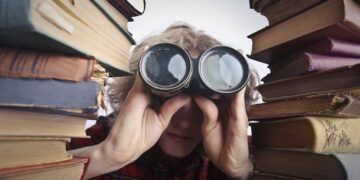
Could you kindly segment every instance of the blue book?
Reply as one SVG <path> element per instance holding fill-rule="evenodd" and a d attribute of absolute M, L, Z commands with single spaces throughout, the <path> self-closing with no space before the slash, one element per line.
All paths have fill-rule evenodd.
<path fill-rule="evenodd" d="M 93 117 L 97 114 L 99 104 L 98 101 L 101 89 L 99 83 L 92 81 L 71 82 L 67 81 L 53 80 L 31 79 L 8 78 L 0 77 L 0 107 L 31 108 L 48 111 L 62 112 L 77 115 Z"/>

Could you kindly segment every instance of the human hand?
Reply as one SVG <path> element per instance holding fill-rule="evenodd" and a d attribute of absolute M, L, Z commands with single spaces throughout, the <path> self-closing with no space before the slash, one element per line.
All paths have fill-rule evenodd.
<path fill-rule="evenodd" d="M 201 128 L 204 148 L 207 155 L 212 162 L 227 175 L 234 178 L 247 179 L 251 172 L 253 167 L 253 165 L 249 158 L 248 141 L 247 135 L 248 121 L 245 106 L 244 97 L 245 89 L 243 89 L 234 96 L 228 101 L 221 102 L 218 106 L 216 105 L 210 100 L 202 96 L 195 96 L 195 101 L 203 113 L 203 123 Z"/>
<path fill-rule="evenodd" d="M 191 98 L 188 96 L 176 96 L 169 99 L 161 106 L 159 110 L 152 108 L 151 95 L 149 91 L 145 88 L 141 79 L 137 77 L 133 86 L 128 95 L 106 140 L 101 143 L 102 153 L 106 155 L 104 161 L 107 161 L 111 165 L 112 169 L 118 169 L 135 160 L 142 154 L 153 146 L 157 142 L 161 135 L 168 125 L 173 114 L 184 105 L 190 102 Z"/>

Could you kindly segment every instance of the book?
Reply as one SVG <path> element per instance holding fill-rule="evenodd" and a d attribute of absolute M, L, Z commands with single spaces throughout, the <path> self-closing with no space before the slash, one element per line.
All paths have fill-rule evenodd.
<path fill-rule="evenodd" d="M 109 1 L 105 0 L 91 0 L 91 1 L 103 14 L 109 18 L 112 23 L 116 26 L 120 26 L 119 29 L 128 30 L 128 24 L 129 20 L 112 5 Z M 131 32 L 128 32 L 128 34 L 131 34 Z"/>
<path fill-rule="evenodd" d="M 347 117 L 360 117 L 360 99 L 358 99 L 348 95 L 318 95 L 297 99 L 292 99 L 281 101 L 271 102 L 252 105 L 248 114 L 248 118 L 251 120 L 264 121 L 271 119 L 284 117 L 288 117 L 310 115 L 324 116 Z"/>
<path fill-rule="evenodd" d="M 65 80 L 72 81 L 85 81 L 89 80 L 92 75 L 94 70 L 95 60 L 93 59 L 85 58 L 74 56 L 70 56 L 63 54 L 50 53 L 41 51 L 36 51 L 28 50 L 20 48 L 0 47 L 0 76 L 8 77 L 25 78 L 55 79 Z"/>
<path fill-rule="evenodd" d="M 97 12 L 87 12 L 88 15 L 86 16 L 74 7 L 66 6 L 64 4 L 72 3 L 65 1 L 20 0 L 2 0 L 0 3 L 0 12 L 4 12 L 0 14 L 0 45 L 15 46 L 33 49 L 64 53 L 74 55 L 78 55 L 92 57 L 101 62 L 114 76 L 128 74 L 130 73 L 128 60 L 133 40 L 128 36 L 120 32 L 112 31 L 108 29 L 99 27 L 99 19 L 92 19 L 88 17 Z M 112 32 L 113 38 L 110 37 L 108 32 Z M 95 7 L 99 14 L 103 14 Z"/>
<path fill-rule="evenodd" d="M 289 63 L 301 54 L 306 53 L 313 53 L 318 54 L 335 56 L 342 57 L 346 57 L 359 58 L 360 56 L 360 43 L 358 43 L 350 41 L 346 41 L 339 39 L 338 39 L 331 37 L 325 37 L 311 45 L 308 46 L 298 52 L 291 55 L 282 59 L 277 60 L 277 61 L 272 64 L 269 64 L 268 68 L 273 72 L 277 71 L 279 69 Z"/>
<path fill-rule="evenodd" d="M 281 79 L 295 76 L 324 70 L 332 69 L 340 67 L 345 66 L 360 64 L 360 57 L 355 58 L 349 57 L 332 56 L 326 55 L 317 54 L 309 53 L 303 53 L 294 57 L 294 59 L 289 61 L 286 65 L 271 73 L 262 78 L 262 82 L 268 82 Z"/>
<path fill-rule="evenodd" d="M 87 119 L 85 118 L 61 114 L 41 112 L 42 111 L 36 111 L 33 109 L 9 108 L 0 108 L 0 136 L 13 136 L 36 137 L 72 137 L 83 138 L 87 137 L 85 132 L 86 124 Z"/>
<path fill-rule="evenodd" d="M 279 150 L 256 149 L 254 148 L 249 151 L 253 155 L 255 162 L 254 173 L 255 177 L 261 174 L 265 175 L 267 174 L 280 176 L 280 179 L 287 179 L 282 177 L 291 177 L 295 179 L 325 179 L 330 180 L 349 179 L 357 179 L 360 175 L 360 156 L 359 154 L 342 154 L 338 153 L 326 154 L 320 154 L 303 152 Z"/>
<path fill-rule="evenodd" d="M 354 93 L 358 96 L 360 85 L 360 64 L 350 66 L 346 66 L 328 70 L 313 73 L 279 80 L 266 83 L 260 85 L 256 88 L 262 96 L 265 102 L 277 101 L 283 99 L 289 99 L 297 97 L 302 97 L 316 94 L 335 93 Z"/>
<path fill-rule="evenodd" d="M 85 163 L 88 162 L 88 158 L 77 158 L 79 157 L 64 161 L 48 163 L 35 165 L 0 169 L 0 175 L 1 179 L 12 180 L 18 180 L 22 179 L 31 180 L 47 179 L 56 180 L 76 180 L 83 179 L 84 173 L 86 168 Z"/>
<path fill-rule="evenodd" d="M 108 0 L 112 5 L 130 21 L 133 21 L 132 17 L 138 16 L 144 13 L 146 5 L 145 0 Z"/>
<path fill-rule="evenodd" d="M 275 25 L 267 27 L 248 36 L 252 40 L 253 44 L 251 55 L 249 57 L 255 60 L 269 64 L 274 63 L 277 59 L 281 59 L 290 55 L 317 41 L 323 37 L 328 36 L 349 41 L 360 42 L 360 19 L 358 18 L 360 14 L 360 4 L 353 0 L 329 0 L 322 3 L 284 21 Z"/>
<path fill-rule="evenodd" d="M 305 1 L 291 0 L 276 0 L 268 1 L 268 3 L 261 4 L 260 2 L 265 1 L 267 0 L 261 0 L 255 4 L 259 4 L 256 10 L 267 18 L 268 21 L 270 26 L 280 22 L 299 13 L 320 3 L 324 1 L 325 0 L 309 0 Z"/>
<path fill-rule="evenodd" d="M 0 157 L 1 161 L 0 165 L 0 169 L 21 166 L 31 165 L 61 161 L 67 160 L 72 158 L 71 154 L 67 153 L 66 148 L 66 143 L 70 142 L 70 138 L 44 137 L 22 137 L 4 136 L 0 136 Z"/>
<path fill-rule="evenodd" d="M 0 77 L 0 107 L 14 107 L 41 108 L 55 111 L 71 113 L 75 115 L 80 115 L 92 117 L 96 116 L 99 105 L 99 100 L 101 95 L 100 90 L 100 85 L 94 81 L 89 81 L 71 82 L 51 80 L 33 79 L 28 79 L 10 78 Z"/>
<path fill-rule="evenodd" d="M 254 147 L 272 149 L 282 149 L 303 151 L 321 153 L 360 153 L 360 137 L 358 134 L 358 130 L 360 127 L 360 118 L 341 118 L 321 116 L 303 116 L 301 117 L 287 118 L 279 120 L 258 122 L 250 123 L 252 134 L 251 143 Z"/>

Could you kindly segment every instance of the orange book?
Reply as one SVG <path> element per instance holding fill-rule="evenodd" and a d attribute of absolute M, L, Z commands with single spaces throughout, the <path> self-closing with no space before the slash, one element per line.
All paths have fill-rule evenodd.
<path fill-rule="evenodd" d="M 49 53 L 42 51 L 35 51 L 16 48 L 10 48 L 2 47 L 0 50 L 0 76 L 10 77 L 31 78 L 52 79 L 56 79 L 74 81 L 85 81 L 89 80 L 94 70 L 95 60 L 79 57 L 60 54 Z"/>

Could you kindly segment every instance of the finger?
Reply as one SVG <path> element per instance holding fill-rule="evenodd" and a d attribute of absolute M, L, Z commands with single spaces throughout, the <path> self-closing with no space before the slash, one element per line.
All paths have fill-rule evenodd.
<path fill-rule="evenodd" d="M 245 93 L 246 89 L 244 88 L 233 97 L 232 98 L 230 110 L 230 119 L 235 120 L 239 120 L 246 117 L 247 119 L 246 108 L 245 97 Z"/>
<path fill-rule="evenodd" d="M 171 98 L 166 101 L 165 102 L 160 109 L 159 113 L 158 114 L 160 121 L 165 129 L 168 125 L 171 119 L 175 112 L 177 112 L 180 108 L 188 103 L 190 103 L 191 99 L 189 96 L 185 95 L 180 95 L 182 96 L 176 96 Z"/>
<path fill-rule="evenodd" d="M 218 118 L 218 109 L 216 105 L 210 100 L 202 96 L 195 96 L 194 99 L 196 103 L 202 111 L 203 113 L 203 117 L 204 117 L 202 125 L 203 133 L 207 133 L 214 129 L 216 127 Z"/>
<path fill-rule="evenodd" d="M 145 109 L 150 103 L 150 94 L 146 88 L 142 80 L 139 75 L 137 75 L 134 83 L 128 94 L 124 103 L 124 108 L 128 107 L 131 108 Z"/>

